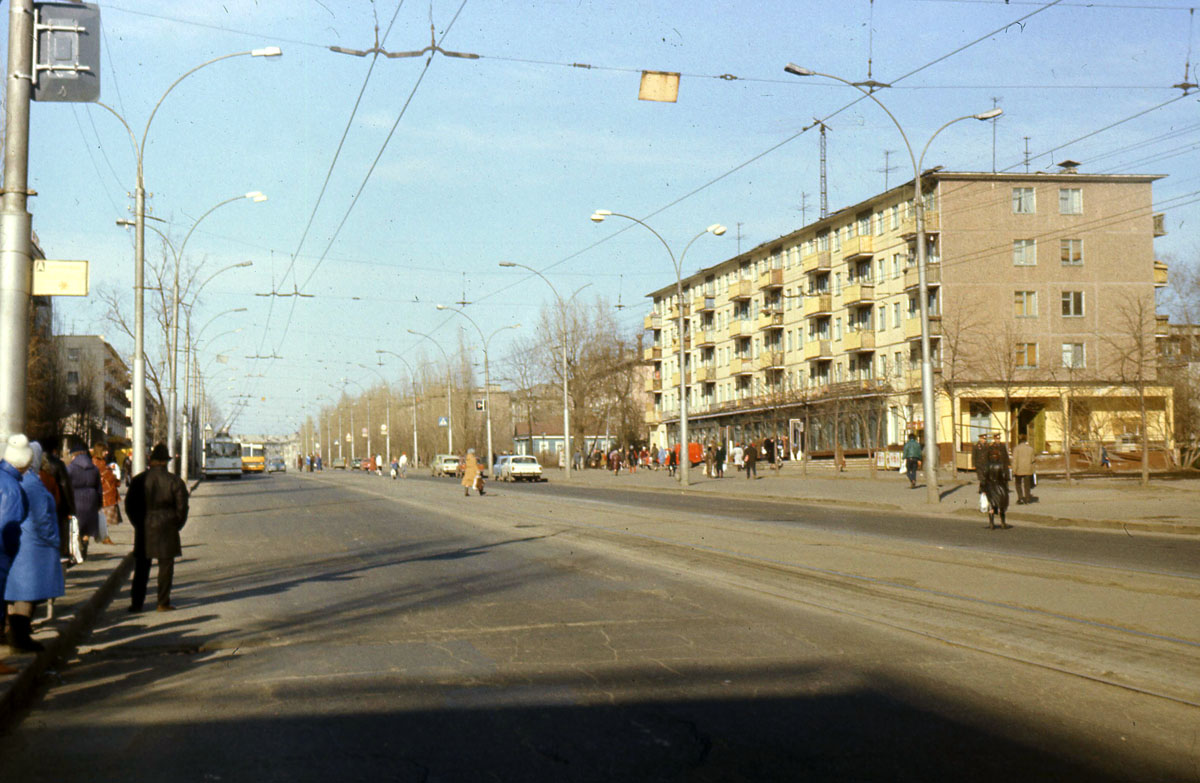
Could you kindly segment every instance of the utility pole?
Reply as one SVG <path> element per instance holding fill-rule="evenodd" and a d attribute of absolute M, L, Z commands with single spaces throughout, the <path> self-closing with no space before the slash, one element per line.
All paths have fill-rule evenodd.
<path fill-rule="evenodd" d="M 31 215 L 27 212 L 29 124 L 33 64 L 32 59 L 34 29 L 32 0 L 10 0 L 4 155 L 4 176 L 2 196 L 0 200 L 0 439 L 5 440 L 12 434 L 24 432 L 26 424 L 26 377 L 32 268 L 31 261 Z"/>
<path fill-rule="evenodd" d="M 820 134 L 820 218 L 824 220 L 828 215 L 827 161 L 827 125 L 818 121 Z"/>

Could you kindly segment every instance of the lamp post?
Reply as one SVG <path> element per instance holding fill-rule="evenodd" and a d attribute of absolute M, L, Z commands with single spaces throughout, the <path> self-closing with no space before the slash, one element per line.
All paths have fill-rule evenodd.
<path fill-rule="evenodd" d="M 447 453 L 453 454 L 453 425 L 451 395 L 451 369 L 448 355 L 444 349 L 430 335 L 410 329 L 407 329 L 409 333 L 426 338 L 436 346 L 442 353 L 446 361 L 447 373 L 447 383 L 446 387 L 447 401 L 447 424 L 448 448 Z"/>
<path fill-rule="evenodd" d="M 935 131 L 924 146 L 919 157 L 915 153 L 903 128 L 895 116 L 874 94 L 874 89 L 890 85 L 873 82 L 856 83 L 834 75 L 814 71 L 789 62 L 784 71 L 799 76 L 820 76 L 841 82 L 856 89 L 882 109 L 898 130 L 909 154 L 913 166 L 914 204 L 919 292 L 919 310 L 921 322 L 921 371 L 926 485 L 928 503 L 940 503 L 937 473 L 939 458 L 936 433 L 937 428 L 931 348 L 929 314 L 925 217 L 921 178 L 924 157 L 934 139 L 947 127 L 962 120 L 973 119 L 984 121 L 996 118 L 1004 112 L 998 108 L 979 113 L 961 116 L 946 122 Z"/>
<path fill-rule="evenodd" d="M 391 428 L 390 423 L 390 387 L 385 377 L 377 370 L 367 365 L 359 363 L 357 366 L 376 373 L 384 383 L 386 395 L 387 395 L 385 432 L 386 440 L 386 450 L 385 459 L 390 461 L 392 457 L 390 443 Z M 383 466 L 378 466 L 380 470 Z"/>
<path fill-rule="evenodd" d="M 164 100 L 181 81 L 202 68 L 220 61 L 240 56 L 275 57 L 283 54 L 278 47 L 271 46 L 224 55 L 211 59 L 187 71 L 173 82 L 157 101 L 150 114 L 139 142 L 128 122 L 115 110 L 101 102 L 96 103 L 114 115 L 128 131 L 136 152 L 135 225 L 135 278 L 134 282 L 135 310 L 133 373 L 133 444 L 132 467 L 135 474 L 143 471 L 146 466 L 145 454 L 146 428 L 145 406 L 146 398 L 144 336 L 144 240 L 145 214 L 144 159 L 145 145 L 151 123 Z"/>
<path fill-rule="evenodd" d="M 460 308 L 453 308 L 438 304 L 436 309 L 454 312 L 466 318 L 476 329 L 482 342 L 485 368 L 485 407 L 487 446 L 487 470 L 491 470 L 494 462 L 491 413 L 490 394 L 490 380 L 489 357 L 488 349 L 490 342 L 500 331 L 519 328 L 520 324 L 499 327 L 486 337 L 477 323 Z M 564 452 L 565 458 L 569 461 L 570 455 Z"/>
<path fill-rule="evenodd" d="M 412 368 L 404 357 L 397 353 L 384 349 L 377 349 L 376 353 L 380 355 L 387 354 L 392 356 L 400 360 L 408 370 L 411 377 L 413 406 L 412 413 L 413 453 L 412 464 L 414 468 L 418 466 L 419 462 L 417 418 L 417 393 L 416 376 Z M 380 362 L 382 365 L 382 359 L 380 356 Z"/>
<path fill-rule="evenodd" d="M 191 337 L 191 321 L 192 307 L 189 305 L 187 312 L 187 326 L 185 340 L 185 375 L 184 424 L 181 447 L 182 457 L 180 468 L 180 476 L 186 483 L 189 479 L 189 464 L 192 456 L 189 448 L 191 441 L 190 437 L 191 417 L 190 402 L 192 350 L 193 344 Z M 205 323 L 198 332 L 196 337 L 197 343 L 206 328 L 222 316 L 237 312 L 245 312 L 248 308 L 242 307 L 230 309 L 218 314 Z M 222 272 L 235 268 L 248 266 L 253 262 L 244 262 L 240 264 L 232 265 L 220 270 L 205 281 L 201 288 Z M 191 301 L 194 305 L 195 298 Z"/>
<path fill-rule="evenodd" d="M 499 262 L 499 266 L 507 268 L 522 268 L 540 277 L 550 288 L 559 303 L 562 376 L 564 448 L 564 478 L 569 479 L 571 475 L 572 463 L 569 406 L 568 380 L 567 341 L 567 309 L 566 304 L 553 285 L 545 275 L 533 268 L 523 264 L 505 261 Z M 568 298 L 567 303 L 578 293 L 591 284 L 588 283 L 578 289 Z M 530 433 L 531 445 L 532 451 L 532 433 Z"/>
<path fill-rule="evenodd" d="M 590 219 L 594 222 L 599 223 L 609 216 L 621 217 L 637 223 L 651 232 L 661 242 L 668 252 L 677 274 L 676 288 L 679 312 L 678 320 L 679 362 L 680 430 L 680 455 L 678 460 L 680 471 L 680 482 L 683 487 L 689 486 L 690 452 L 688 438 L 688 421 L 685 332 L 685 303 L 683 298 L 682 277 L 682 264 L 687 251 L 696 240 L 707 234 L 721 237 L 726 231 L 725 225 L 713 224 L 695 235 L 687 244 L 677 260 L 669 245 L 658 232 L 641 220 L 631 216 L 606 210 L 595 210 Z"/>
<path fill-rule="evenodd" d="M 370 400 L 369 395 L 365 387 L 361 384 L 348 378 L 343 378 L 343 388 L 349 384 L 353 384 L 359 387 L 363 392 L 367 405 L 367 443 L 368 457 L 371 449 L 370 432 L 371 423 L 370 406 Z M 353 418 L 354 407 L 352 402 L 351 407 L 351 466 L 355 457 L 355 449 L 357 436 L 354 431 Z"/>

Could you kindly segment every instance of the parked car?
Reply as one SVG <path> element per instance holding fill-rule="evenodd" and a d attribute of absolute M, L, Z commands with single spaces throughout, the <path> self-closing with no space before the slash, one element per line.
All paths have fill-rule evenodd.
<path fill-rule="evenodd" d="M 362 465 L 363 461 L 361 458 L 355 457 L 351 459 L 351 468 L 354 470 L 358 470 L 362 469 Z"/>
<path fill-rule="evenodd" d="M 498 476 L 500 480 L 509 481 L 542 481 L 542 468 L 536 457 L 531 455 L 512 455 L 505 458 Z"/>
<path fill-rule="evenodd" d="M 266 469 L 268 473 L 279 472 L 286 472 L 286 464 L 284 459 L 280 457 L 273 457 L 267 460 L 267 467 Z"/>
<path fill-rule="evenodd" d="M 436 477 L 441 476 L 456 476 L 460 475 L 461 469 L 460 461 L 457 455 L 443 454 L 437 454 L 431 465 L 431 475 Z"/>
<path fill-rule="evenodd" d="M 346 467 L 346 462 L 344 458 L 339 457 L 332 460 L 331 465 L 331 469 L 340 469 L 344 470 Z"/>

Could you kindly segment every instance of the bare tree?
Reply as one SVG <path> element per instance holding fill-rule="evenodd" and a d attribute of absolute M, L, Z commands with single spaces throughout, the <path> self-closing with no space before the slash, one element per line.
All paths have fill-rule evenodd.
<path fill-rule="evenodd" d="M 947 398 L 951 406 L 952 448 L 955 458 L 953 465 L 957 467 L 957 456 L 962 449 L 961 416 L 958 395 L 964 383 L 977 375 L 980 369 L 977 362 L 981 352 L 981 340 L 985 339 L 985 322 L 982 314 L 986 312 L 977 299 L 967 299 L 960 295 L 946 298 L 941 323 L 940 351 L 942 371 L 938 390 Z M 1009 361 L 998 362 L 1008 370 Z"/>
<path fill-rule="evenodd" d="M 1149 454 L 1150 447 L 1147 408 L 1147 386 L 1156 380 L 1157 356 L 1155 341 L 1156 312 L 1152 296 L 1126 292 L 1112 309 L 1109 327 L 1101 335 L 1102 343 L 1107 350 L 1110 375 L 1136 391 L 1138 399 L 1139 425 L 1141 444 L 1141 483 L 1148 486 L 1150 479 Z"/>

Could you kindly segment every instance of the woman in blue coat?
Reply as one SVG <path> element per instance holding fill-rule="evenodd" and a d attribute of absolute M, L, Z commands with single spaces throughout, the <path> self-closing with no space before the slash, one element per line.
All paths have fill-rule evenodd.
<path fill-rule="evenodd" d="M 20 538 L 18 550 L 10 568 L 3 598 L 9 605 L 6 640 L 11 647 L 24 651 L 39 651 L 43 646 L 31 638 L 31 619 L 37 602 L 63 595 L 65 591 L 64 579 L 59 552 L 59 536 L 56 504 L 48 489 L 41 482 L 38 473 L 42 460 L 41 446 L 35 442 L 31 444 L 33 459 L 30 466 L 22 473 L 21 484 L 28 501 L 28 510 L 20 525 Z"/>

